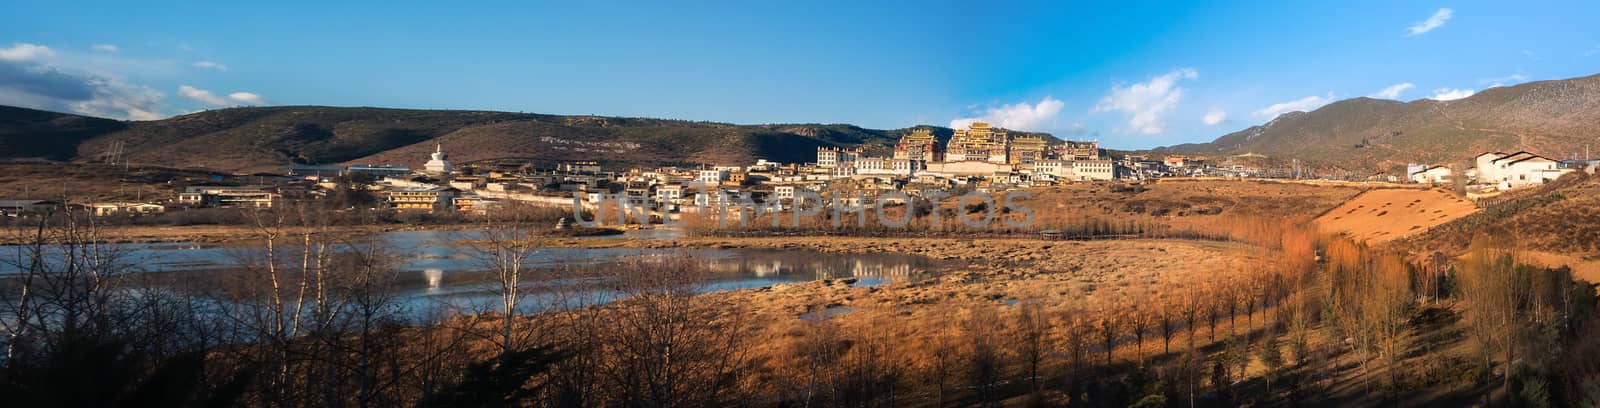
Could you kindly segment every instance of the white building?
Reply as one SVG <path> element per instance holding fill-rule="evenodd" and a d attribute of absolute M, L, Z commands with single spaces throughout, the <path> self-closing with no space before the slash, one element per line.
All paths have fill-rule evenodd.
<path fill-rule="evenodd" d="M 1558 161 L 1525 151 L 1520 151 L 1512 154 L 1486 153 L 1474 157 L 1477 167 L 1477 183 L 1487 185 L 1492 185 L 1501 190 L 1506 190 L 1543 184 L 1575 170 L 1560 167 Z"/>
<path fill-rule="evenodd" d="M 709 185 L 716 185 L 728 179 L 730 173 L 726 170 L 713 169 L 709 170 L 698 170 L 695 181 Z"/>
<path fill-rule="evenodd" d="M 451 165 L 447 158 L 447 154 L 442 151 L 442 144 L 436 144 L 436 151 L 430 155 L 430 160 L 424 164 L 424 171 L 429 174 L 438 175 L 448 175 L 451 171 Z"/>
<path fill-rule="evenodd" d="M 1412 182 L 1424 184 L 1440 184 L 1449 183 L 1453 173 L 1452 169 L 1439 165 L 1435 165 L 1413 173 L 1409 176 Z"/>
<path fill-rule="evenodd" d="M 684 188 L 682 185 L 674 184 L 670 184 L 666 185 L 657 186 L 656 193 L 656 200 L 661 203 L 674 203 L 683 198 L 683 192 Z"/>
<path fill-rule="evenodd" d="M 1093 181 L 1094 180 L 1111 180 L 1115 179 L 1115 163 L 1111 160 L 1077 160 L 1069 162 L 1072 164 L 1072 177 L 1079 180 Z"/>
<path fill-rule="evenodd" d="M 817 166 L 824 168 L 848 167 L 858 158 L 859 152 L 852 150 L 827 147 L 819 147 L 817 151 Z"/>

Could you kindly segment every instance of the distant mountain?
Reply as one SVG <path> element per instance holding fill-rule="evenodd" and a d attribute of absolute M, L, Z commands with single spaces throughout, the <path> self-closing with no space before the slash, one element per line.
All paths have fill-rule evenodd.
<path fill-rule="evenodd" d="M 1209 143 L 1179 145 L 1154 149 L 1158 153 L 1229 155 L 1252 153 L 1305 160 L 1346 169 L 1385 169 L 1411 162 L 1424 163 L 1458 163 L 1482 152 L 1528 150 L 1554 157 L 1582 154 L 1587 144 L 1600 150 L 1600 75 L 1569 79 L 1531 82 L 1508 87 L 1489 88 L 1467 98 L 1450 101 L 1421 100 L 1402 102 L 1361 97 L 1337 101 L 1310 112 L 1289 112 L 1266 123 L 1220 137 Z"/>
<path fill-rule="evenodd" d="M 568 116 L 480 111 L 422 110 L 301 106 L 216 109 L 154 121 L 120 121 L 0 106 L 0 158 L 39 157 L 57 160 L 97 160 L 120 145 L 123 157 L 131 162 L 246 172 L 275 171 L 290 163 L 390 163 L 419 167 L 438 144 L 457 162 L 505 158 L 550 162 L 573 160 L 595 160 L 614 165 L 643 165 L 709 163 L 750 163 L 759 158 L 785 162 L 813 161 L 818 146 L 860 147 L 870 153 L 887 155 L 896 139 L 913 129 L 877 130 L 842 124 L 793 124 L 747 125 L 656 119 L 586 116 Z M 948 140 L 953 130 L 929 126 L 938 137 Z M 1026 133 L 1054 140 L 1049 134 Z"/>

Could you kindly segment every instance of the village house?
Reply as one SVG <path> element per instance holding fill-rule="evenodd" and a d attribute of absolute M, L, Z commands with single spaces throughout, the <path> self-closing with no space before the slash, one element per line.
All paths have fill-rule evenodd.
<path fill-rule="evenodd" d="M 468 214 L 485 215 L 498 208 L 500 203 L 495 200 L 483 198 L 475 195 L 456 196 L 452 200 L 452 205 L 459 212 Z"/>
<path fill-rule="evenodd" d="M 459 195 L 460 191 L 456 189 L 448 187 L 430 186 L 432 187 L 407 187 L 394 189 L 387 191 L 387 202 L 391 208 L 404 211 L 426 211 L 430 212 L 442 209 L 447 209 L 453 204 L 453 199 Z"/>
<path fill-rule="evenodd" d="M 657 187 L 655 194 L 657 202 L 663 204 L 676 204 L 683 198 L 684 186 L 679 184 L 665 184 Z"/>
<path fill-rule="evenodd" d="M 61 203 L 57 201 L 43 200 L 0 200 L 0 216 L 16 217 L 19 216 L 45 214 L 55 211 L 61 207 Z"/>
<path fill-rule="evenodd" d="M 1559 161 L 1525 151 L 1521 151 L 1510 154 L 1492 153 L 1480 154 L 1474 158 L 1477 168 L 1477 185 L 1491 185 L 1500 190 L 1507 190 L 1543 184 L 1575 170 L 1568 168 L 1560 168 Z"/>
<path fill-rule="evenodd" d="M 1452 169 L 1441 165 L 1436 165 L 1427 167 L 1411 175 L 1411 181 L 1423 184 L 1440 184 L 1449 183 L 1452 176 Z"/>
<path fill-rule="evenodd" d="M 1072 161 L 1071 177 L 1081 180 L 1089 181 L 1112 180 L 1116 178 L 1116 174 L 1115 163 L 1111 160 L 1076 160 Z"/>
<path fill-rule="evenodd" d="M 817 167 L 824 168 L 846 167 L 851 165 L 859 156 L 859 152 L 851 149 L 843 149 L 832 147 L 819 147 L 817 151 Z"/>
<path fill-rule="evenodd" d="M 699 170 L 694 181 L 708 185 L 718 185 L 729 179 L 729 174 L 727 170 L 708 169 L 710 170 Z"/>
<path fill-rule="evenodd" d="M 280 194 L 274 192 L 272 186 L 258 185 L 246 186 L 192 186 L 186 187 L 184 192 L 180 193 L 177 200 L 179 205 L 192 208 L 208 208 L 212 207 L 229 208 L 270 208 L 282 198 Z"/>
<path fill-rule="evenodd" d="M 117 202 L 102 202 L 100 203 L 91 203 L 86 206 L 94 216 L 135 215 L 155 214 L 164 213 L 167 208 L 163 205 L 151 203 Z"/>

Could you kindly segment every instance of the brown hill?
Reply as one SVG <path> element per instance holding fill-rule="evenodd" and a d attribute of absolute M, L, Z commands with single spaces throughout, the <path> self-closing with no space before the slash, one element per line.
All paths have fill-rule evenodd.
<path fill-rule="evenodd" d="M 609 164 L 749 163 L 758 158 L 787 162 L 813 161 L 816 146 L 858 146 L 877 154 L 886 154 L 894 141 L 911 129 L 877 130 L 842 124 L 741 125 L 661 119 L 549 115 L 502 112 L 294 106 L 218 109 L 153 121 L 124 122 L 10 107 L 0 108 L 0 158 L 42 157 L 58 160 L 96 161 L 121 146 L 123 160 L 176 167 L 199 167 L 241 172 L 274 171 L 289 163 L 390 163 L 420 166 L 438 143 L 458 162 L 510 158 L 547 162 L 570 160 L 597 160 Z M 948 139 L 951 129 L 932 127 L 936 135 Z"/>
<path fill-rule="evenodd" d="M 1585 146 L 1600 140 L 1600 75 L 1572 79 L 1530 82 L 1514 86 L 1489 88 L 1470 97 L 1451 101 L 1422 100 L 1402 102 L 1361 97 L 1339 101 L 1309 112 L 1290 112 L 1267 123 L 1225 135 L 1209 143 L 1179 145 L 1154 149 L 1158 152 L 1230 155 L 1249 153 L 1296 158 L 1350 170 L 1387 169 L 1410 162 L 1429 163 L 1457 163 L 1485 151 L 1527 150 L 1560 157 L 1583 153 Z"/>
<path fill-rule="evenodd" d="M 42 158 L 54 160 L 66 160 L 75 157 L 77 145 L 90 138 L 122 130 L 128 125 L 120 121 L 5 106 L 0 106 L 0 157 L 11 158 Z"/>

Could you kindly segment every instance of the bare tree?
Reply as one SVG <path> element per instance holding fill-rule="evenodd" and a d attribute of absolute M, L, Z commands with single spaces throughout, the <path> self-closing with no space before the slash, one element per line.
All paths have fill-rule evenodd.
<path fill-rule="evenodd" d="M 481 266 L 493 272 L 496 279 L 497 289 L 500 300 L 498 311 L 501 318 L 496 344 L 501 349 L 501 353 L 509 356 L 511 352 L 526 348 L 530 333 L 518 333 L 515 329 L 517 316 L 527 290 L 524 286 L 525 281 L 532 280 L 534 271 L 533 264 L 542 246 L 540 231 L 528 218 L 515 217 L 497 222 L 485 222 L 481 231 L 481 239 L 470 246 L 470 251 Z"/>
<path fill-rule="evenodd" d="M 1156 302 L 1157 328 L 1162 338 L 1163 344 L 1163 354 L 1170 354 L 1170 342 L 1176 331 L 1180 316 L 1178 312 L 1174 310 L 1176 303 L 1182 300 L 1163 297 L 1153 300 Z"/>
<path fill-rule="evenodd" d="M 1475 246 L 1470 257 L 1459 275 L 1460 290 L 1467 307 L 1466 311 L 1471 323 L 1469 327 L 1474 333 L 1473 337 L 1484 345 L 1486 363 L 1492 356 L 1491 351 L 1499 354 L 1504 363 L 1502 382 L 1502 394 L 1510 395 L 1511 378 L 1515 370 L 1516 353 L 1522 333 L 1524 314 L 1532 296 L 1527 268 L 1520 266 L 1516 252 L 1479 242 Z"/>
<path fill-rule="evenodd" d="M 1016 354 L 1022 359 L 1030 389 L 1036 399 L 1043 390 L 1043 372 L 1042 365 L 1050 347 L 1048 335 L 1049 324 L 1040 306 L 1030 301 L 1019 304 L 1016 324 L 1017 346 Z"/>
<path fill-rule="evenodd" d="M 1120 338 L 1123 324 L 1118 314 L 1110 310 L 1104 310 L 1096 320 L 1096 333 L 1101 344 L 1104 355 L 1104 365 L 1110 368 L 1117 340 Z"/>
<path fill-rule="evenodd" d="M 1128 329 L 1134 337 L 1135 341 L 1135 361 L 1142 367 L 1145 363 L 1145 354 L 1143 349 L 1143 345 L 1146 334 L 1150 331 L 1151 326 L 1155 319 L 1155 313 L 1142 305 L 1148 304 L 1146 299 L 1145 301 L 1131 301 L 1130 306 L 1131 310 L 1125 315 Z"/>
<path fill-rule="evenodd" d="M 748 365 L 745 314 L 740 305 L 725 303 L 713 303 L 697 295 L 704 281 L 703 273 L 689 257 L 672 257 L 664 259 L 635 261 L 618 267 L 614 290 L 620 298 L 604 316 L 610 329 L 602 335 L 606 355 L 602 370 L 621 405 L 666 407 L 720 405 L 733 398 L 737 381 Z"/>

